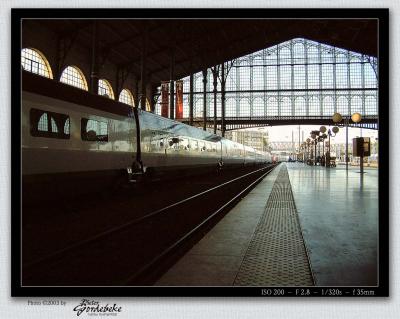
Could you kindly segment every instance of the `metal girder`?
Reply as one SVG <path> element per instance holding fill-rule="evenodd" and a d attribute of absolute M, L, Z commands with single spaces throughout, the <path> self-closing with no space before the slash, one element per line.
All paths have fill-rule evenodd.
<path fill-rule="evenodd" d="M 225 118 L 225 125 L 233 125 L 237 126 L 244 125 L 266 126 L 287 125 L 335 125 L 335 123 L 333 123 L 332 118 L 327 116 L 322 118 L 317 117 L 313 118 L 299 117 L 300 118 L 290 117 L 276 117 L 254 118 Z M 372 128 L 377 129 L 378 121 L 378 117 L 365 117 L 361 123 L 354 123 L 350 122 L 349 126 L 355 127 L 359 127 Z M 195 126 L 203 124 L 204 126 L 204 118 L 194 118 L 193 122 Z M 214 124 L 214 118 L 208 118 L 207 120 L 206 127 L 208 124 L 211 128 Z M 176 121 L 188 124 L 188 119 L 180 119 Z M 216 121 L 218 126 L 220 126 L 222 122 L 220 116 Z M 336 125 L 340 126 L 345 125 L 340 123 Z"/>

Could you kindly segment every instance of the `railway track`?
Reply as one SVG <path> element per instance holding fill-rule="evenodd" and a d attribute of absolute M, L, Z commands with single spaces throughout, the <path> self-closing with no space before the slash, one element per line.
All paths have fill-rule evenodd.
<path fill-rule="evenodd" d="M 275 167 L 271 165 L 251 171 L 212 187 L 163 207 L 141 215 L 75 242 L 34 259 L 30 260 L 23 265 L 23 285 L 49 286 L 63 286 L 130 285 L 150 285 L 183 253 L 202 237 L 209 227 L 216 223 L 224 214 Z"/>

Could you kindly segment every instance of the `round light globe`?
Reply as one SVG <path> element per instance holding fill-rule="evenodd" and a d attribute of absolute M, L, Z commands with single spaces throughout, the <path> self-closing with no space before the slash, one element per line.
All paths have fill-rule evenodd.
<path fill-rule="evenodd" d="M 351 117 L 352 121 L 355 123 L 357 123 L 361 121 L 361 114 L 359 113 L 354 113 Z"/>
<path fill-rule="evenodd" d="M 320 128 L 320 132 L 323 133 L 325 133 L 327 129 L 326 128 L 325 126 L 321 126 Z"/>
<path fill-rule="evenodd" d="M 335 113 L 332 117 L 333 122 L 337 123 L 342 121 L 342 115 L 339 113 Z"/>
<path fill-rule="evenodd" d="M 339 128 L 337 127 L 333 127 L 332 130 L 334 134 L 335 132 L 335 134 L 339 132 Z"/>

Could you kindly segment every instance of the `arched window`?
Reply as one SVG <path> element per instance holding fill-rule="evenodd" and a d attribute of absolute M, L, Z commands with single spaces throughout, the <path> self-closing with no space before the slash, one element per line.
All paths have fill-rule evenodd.
<path fill-rule="evenodd" d="M 119 102 L 121 102 L 129 105 L 133 107 L 134 107 L 134 99 L 132 93 L 127 89 L 123 89 L 120 93 L 119 98 Z"/>
<path fill-rule="evenodd" d="M 347 97 L 341 96 L 337 98 L 337 112 L 341 114 L 342 116 L 344 115 L 348 115 L 350 114 L 349 109 L 349 105 Z"/>
<path fill-rule="evenodd" d="M 263 99 L 259 97 L 253 100 L 252 106 L 253 110 L 252 109 L 253 116 L 260 117 L 261 117 L 265 116 L 265 112 L 264 110 L 265 104 Z"/>
<path fill-rule="evenodd" d="M 294 110 L 295 114 L 293 115 L 298 116 L 305 116 L 307 115 L 306 106 L 306 102 L 305 98 L 301 97 L 297 97 L 296 99 L 295 97 L 295 108 Z"/>
<path fill-rule="evenodd" d="M 240 99 L 239 110 L 239 116 L 242 117 L 249 117 L 250 115 L 250 102 L 248 98 L 242 98 Z"/>
<path fill-rule="evenodd" d="M 334 107 L 334 98 L 331 96 L 327 96 L 323 98 L 323 114 L 321 115 L 328 116 L 332 116 L 334 113 L 335 112 Z"/>
<path fill-rule="evenodd" d="M 356 112 L 363 114 L 362 103 L 362 98 L 359 96 L 354 96 L 352 97 L 351 98 L 351 114 L 352 114 Z"/>
<path fill-rule="evenodd" d="M 272 98 L 268 98 L 267 103 L 267 115 L 270 116 L 277 116 L 279 115 L 278 106 L 278 100 L 274 97 L 270 97 Z"/>
<path fill-rule="evenodd" d="M 150 100 L 146 98 L 146 111 L 151 112 L 151 106 L 149 101 Z"/>
<path fill-rule="evenodd" d="M 35 49 L 25 48 L 21 52 L 21 64 L 24 70 L 33 73 L 52 79 L 53 79 L 52 71 L 48 62 L 44 55 Z"/>
<path fill-rule="evenodd" d="M 98 84 L 98 94 L 109 98 L 114 99 L 114 95 L 111 84 L 108 81 L 104 79 L 99 79 Z"/>
<path fill-rule="evenodd" d="M 144 110 L 150 112 L 151 112 L 151 107 L 150 102 L 148 98 L 146 98 L 145 102 L 145 106 Z M 143 109 L 142 104 L 142 100 L 139 100 L 138 103 L 138 107 L 142 109 Z M 196 103 L 195 101 L 195 105 L 200 103 L 198 99 Z M 196 108 L 195 106 L 194 110 L 195 113 Z M 202 117 L 202 112 L 201 115 Z M 202 99 L 201 102 L 202 103 Z M 200 105 L 202 106 L 202 104 Z M 202 111 L 202 108 L 201 109 Z"/>
<path fill-rule="evenodd" d="M 320 116 L 322 115 L 320 111 L 320 98 L 317 96 L 311 96 L 309 102 L 309 115 L 312 116 Z"/>
<path fill-rule="evenodd" d="M 88 89 L 87 83 L 85 77 L 80 69 L 75 66 L 69 66 L 64 69 L 60 78 L 60 82 L 76 87 L 80 89 L 85 90 L 87 91 Z"/>

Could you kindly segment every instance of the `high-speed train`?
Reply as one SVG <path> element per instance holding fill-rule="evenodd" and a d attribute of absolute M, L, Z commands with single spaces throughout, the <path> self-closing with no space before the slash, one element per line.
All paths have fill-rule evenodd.
<path fill-rule="evenodd" d="M 217 167 L 230 167 L 252 165 L 271 162 L 271 155 L 254 149 L 191 126 L 175 121 L 96 95 L 29 73 L 23 72 L 21 131 L 22 135 L 22 168 L 24 196 L 28 196 L 32 192 L 74 192 L 80 189 L 96 191 L 100 188 L 107 188 L 110 182 L 134 180 L 140 177 L 159 178 L 167 176 L 197 172 L 215 171 Z"/>

